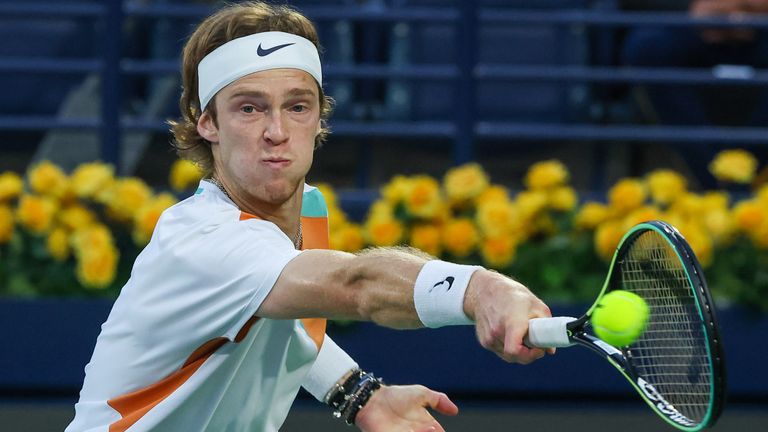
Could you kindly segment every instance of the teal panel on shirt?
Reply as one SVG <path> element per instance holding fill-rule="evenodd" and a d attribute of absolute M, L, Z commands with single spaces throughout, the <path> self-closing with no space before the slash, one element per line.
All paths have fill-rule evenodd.
<path fill-rule="evenodd" d="M 323 196 L 318 189 L 313 189 L 303 194 L 301 216 L 306 217 L 328 217 L 328 212 L 326 203 Z"/>

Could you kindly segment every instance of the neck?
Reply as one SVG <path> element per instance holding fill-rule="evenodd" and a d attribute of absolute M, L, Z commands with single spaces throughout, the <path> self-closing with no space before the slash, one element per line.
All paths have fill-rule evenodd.
<path fill-rule="evenodd" d="M 281 203 L 277 203 L 261 200 L 248 194 L 240 189 L 230 186 L 217 176 L 213 176 L 214 181 L 235 204 L 242 211 L 255 216 L 260 219 L 272 222 L 280 228 L 294 243 L 300 249 L 300 220 L 303 192 L 303 182 L 299 184 L 294 192 L 288 199 Z"/>

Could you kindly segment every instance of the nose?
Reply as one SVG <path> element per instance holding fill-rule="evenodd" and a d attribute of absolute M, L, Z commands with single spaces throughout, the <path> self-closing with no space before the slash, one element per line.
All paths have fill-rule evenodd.
<path fill-rule="evenodd" d="M 278 145 L 287 140 L 288 136 L 284 127 L 281 110 L 273 110 L 268 116 L 267 124 L 264 133 L 264 137 L 266 141 L 274 145 Z"/>

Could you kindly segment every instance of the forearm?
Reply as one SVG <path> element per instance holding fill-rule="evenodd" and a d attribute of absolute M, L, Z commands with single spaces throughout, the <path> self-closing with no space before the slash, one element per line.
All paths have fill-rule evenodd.
<path fill-rule="evenodd" d="M 421 269 L 430 257 L 413 249 L 399 248 L 378 248 L 359 252 L 351 262 L 344 277 L 344 284 L 358 294 L 357 308 L 358 318 L 394 328 L 415 328 L 423 326 L 415 309 L 413 292 L 416 279 Z"/>

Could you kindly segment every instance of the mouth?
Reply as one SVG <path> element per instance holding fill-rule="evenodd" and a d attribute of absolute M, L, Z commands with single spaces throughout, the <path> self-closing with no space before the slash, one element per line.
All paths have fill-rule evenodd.
<path fill-rule="evenodd" d="M 291 164 L 291 160 L 283 158 L 277 157 L 268 158 L 262 159 L 262 163 L 266 165 L 271 168 L 277 169 L 286 167 Z"/>

